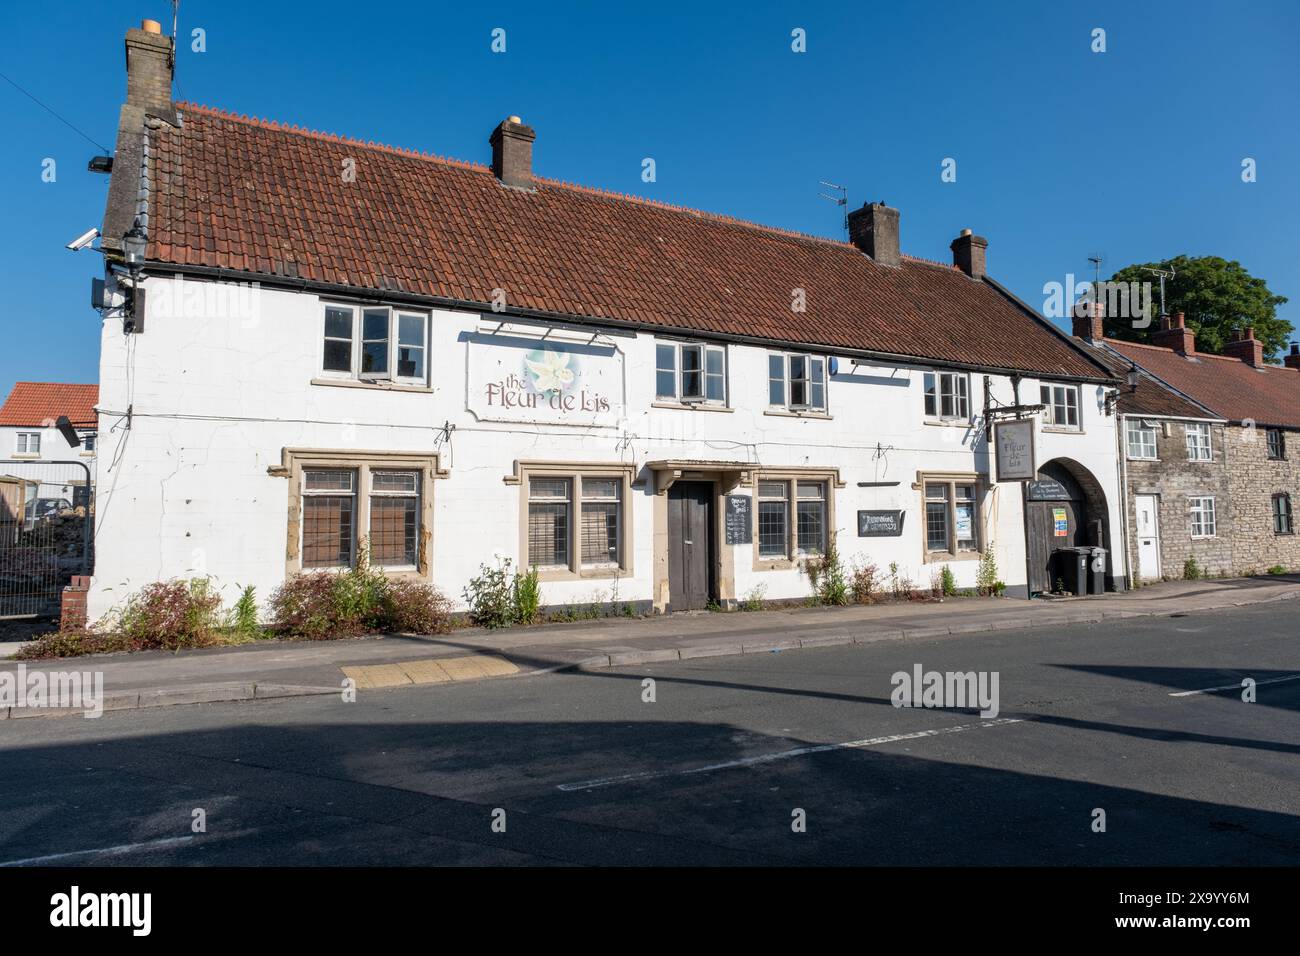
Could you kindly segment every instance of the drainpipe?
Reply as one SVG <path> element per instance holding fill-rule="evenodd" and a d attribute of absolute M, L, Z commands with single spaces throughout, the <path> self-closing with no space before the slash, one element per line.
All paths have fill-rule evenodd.
<path fill-rule="evenodd" d="M 1117 411 L 1116 418 L 1117 422 L 1116 435 L 1117 454 L 1118 458 L 1117 470 L 1119 478 L 1120 502 L 1122 509 L 1121 535 L 1125 558 L 1125 582 L 1128 590 L 1133 590 L 1135 580 L 1131 547 L 1131 537 L 1128 502 L 1128 486 L 1126 444 L 1126 417 Z"/>

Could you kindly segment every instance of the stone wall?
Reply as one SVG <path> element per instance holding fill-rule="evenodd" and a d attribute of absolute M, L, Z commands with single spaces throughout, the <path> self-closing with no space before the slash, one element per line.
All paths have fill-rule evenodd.
<path fill-rule="evenodd" d="M 1278 564 L 1291 571 L 1300 568 L 1300 541 L 1295 533 L 1278 534 L 1274 531 L 1272 511 L 1273 494 L 1285 493 L 1291 496 L 1293 513 L 1300 504 L 1300 432 L 1287 432 L 1283 459 L 1269 460 L 1267 437 L 1263 428 L 1232 426 L 1226 427 L 1231 520 L 1230 532 L 1234 557 L 1234 571 L 1238 573 L 1261 573 Z"/>
<path fill-rule="evenodd" d="M 1128 490 L 1126 505 L 1128 509 L 1130 564 L 1136 579 L 1139 572 L 1135 495 L 1152 494 L 1158 496 L 1158 515 L 1163 579 L 1182 578 L 1186 559 L 1194 557 L 1203 573 L 1228 574 L 1236 570 L 1234 555 L 1235 534 L 1229 474 L 1231 455 L 1231 440 L 1225 457 L 1225 431 L 1232 431 L 1231 426 L 1211 425 L 1212 461 L 1188 461 L 1184 422 L 1164 421 L 1156 426 L 1156 461 L 1127 459 Z M 1210 538 L 1191 538 L 1189 498 L 1209 495 L 1215 499 L 1217 534 Z"/>

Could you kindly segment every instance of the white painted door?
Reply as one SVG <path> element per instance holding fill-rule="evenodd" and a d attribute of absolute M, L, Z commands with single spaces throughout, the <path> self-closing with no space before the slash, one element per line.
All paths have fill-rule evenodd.
<path fill-rule="evenodd" d="M 1151 495 L 1135 495 L 1136 527 L 1138 547 L 1138 561 L 1140 578 L 1145 581 L 1159 580 L 1161 576 L 1157 496 Z"/>

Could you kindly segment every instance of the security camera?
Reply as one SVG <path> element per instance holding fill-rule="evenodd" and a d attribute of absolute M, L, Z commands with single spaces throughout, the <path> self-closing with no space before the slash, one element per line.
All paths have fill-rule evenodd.
<path fill-rule="evenodd" d="M 67 244 L 66 248 L 72 251 L 78 251 L 90 245 L 94 240 L 100 236 L 100 232 L 98 228 L 92 228 Z"/>

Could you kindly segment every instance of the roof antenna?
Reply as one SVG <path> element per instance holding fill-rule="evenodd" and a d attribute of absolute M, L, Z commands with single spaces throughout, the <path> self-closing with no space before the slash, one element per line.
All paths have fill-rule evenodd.
<path fill-rule="evenodd" d="M 843 223 L 846 239 L 847 237 L 849 228 L 847 206 L 847 191 L 846 187 L 826 181 L 819 181 L 820 185 L 827 187 L 830 189 L 838 191 L 838 196 L 829 195 L 826 193 L 819 193 L 820 197 L 832 202 L 845 209 Z"/>
<path fill-rule="evenodd" d="M 176 65 L 176 54 L 178 19 L 178 13 L 180 0 L 171 0 L 171 4 L 173 9 L 173 16 L 172 47 L 170 56 L 171 60 L 171 64 L 174 80 Z"/>
<path fill-rule="evenodd" d="M 1165 281 L 1167 277 L 1171 279 L 1176 276 L 1176 271 L 1172 268 L 1165 270 L 1148 267 L 1144 267 L 1144 270 L 1152 274 L 1159 276 L 1160 280 L 1161 312 L 1162 316 L 1167 314 L 1165 299 Z"/>

